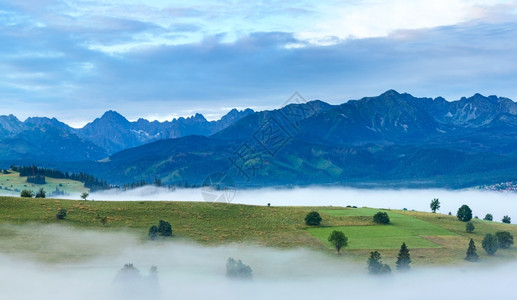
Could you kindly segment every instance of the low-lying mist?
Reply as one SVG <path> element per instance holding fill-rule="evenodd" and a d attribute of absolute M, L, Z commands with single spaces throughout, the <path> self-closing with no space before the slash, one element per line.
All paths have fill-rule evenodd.
<path fill-rule="evenodd" d="M 517 220 L 517 193 L 510 193 L 476 190 L 461 190 L 457 191 L 438 189 L 404 189 L 398 190 L 358 189 L 331 187 L 302 187 L 304 188 L 281 189 L 266 188 L 260 189 L 238 190 L 235 194 L 231 193 L 228 199 L 233 203 L 256 205 L 265 205 L 269 203 L 274 206 L 345 206 L 350 205 L 359 207 L 363 206 L 383 208 L 416 210 L 421 211 L 430 211 L 429 204 L 433 198 L 439 198 L 441 205 L 439 212 L 446 214 L 450 211 L 454 216 L 461 205 L 468 204 L 473 211 L 473 215 L 482 218 L 488 213 L 492 214 L 495 221 L 500 221 L 505 214 Z M 90 198 L 97 200 L 120 201 L 206 201 L 201 189 L 178 189 L 174 191 L 152 186 L 148 186 L 128 191 L 119 191 L 115 190 L 93 193 Z"/>
<path fill-rule="evenodd" d="M 340 256 L 324 254 L 304 249 L 281 250 L 250 245 L 232 245 L 212 247 L 182 242 L 139 242 L 126 233 L 101 233 L 61 227 L 56 233 L 56 226 L 10 225 L 9 229 L 15 234 L 23 234 L 42 227 L 41 239 L 55 239 L 55 248 L 61 248 L 63 259 L 52 263 L 28 254 L 22 257 L 2 251 L 0 255 L 0 299 L 7 299 L 153 299 L 318 299 L 335 298 L 360 299 L 475 299 L 507 298 L 512 291 L 516 263 L 491 267 L 482 263 L 440 268 L 427 268 L 415 266 L 407 273 L 399 273 L 395 270 L 391 276 L 375 277 L 367 274 L 366 263 L 351 263 L 344 254 Z M 149 269 L 153 266 L 157 266 L 157 283 L 150 285 L 139 285 L 135 290 L 135 282 L 120 283 L 115 280 L 119 270 L 129 262 L 139 269 L 143 283 L 148 279 Z M 225 276 L 225 265 L 229 256 L 238 259 L 251 266 L 253 273 L 253 280 L 232 280 Z M 66 253 L 76 251 L 63 241 L 81 239 L 81 246 L 92 254 L 88 260 L 67 262 Z M 12 239 L 2 239 L 3 249 L 8 249 Z M 55 251 L 45 245 L 33 251 Z M 385 261 L 393 267 L 395 262 Z"/>

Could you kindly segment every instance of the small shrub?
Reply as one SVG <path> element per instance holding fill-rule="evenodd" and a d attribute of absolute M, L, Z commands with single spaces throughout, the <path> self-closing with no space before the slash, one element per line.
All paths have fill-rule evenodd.
<path fill-rule="evenodd" d="M 162 220 L 161 221 L 160 219 L 158 227 L 154 225 L 149 228 L 148 236 L 150 240 L 155 240 L 161 237 L 171 237 L 172 235 L 172 228 L 170 223 Z"/>
<path fill-rule="evenodd" d="M 385 212 L 378 212 L 373 216 L 373 220 L 375 223 L 384 224 L 389 224 L 390 222 L 390 220 L 388 214 Z"/>
<path fill-rule="evenodd" d="M 488 213 L 487 213 L 483 219 L 483 220 L 492 221 L 493 219 L 493 218 L 492 214 Z"/>
<path fill-rule="evenodd" d="M 229 257 L 226 266 L 226 275 L 231 278 L 242 279 L 251 279 L 252 277 L 252 270 L 250 266 L 246 265 L 240 260 L 236 261 L 233 258 Z"/>
<path fill-rule="evenodd" d="M 148 236 L 150 240 L 156 240 L 158 237 L 158 227 L 153 225 L 149 229 Z"/>
<path fill-rule="evenodd" d="M 35 196 L 37 198 L 46 198 L 46 193 L 43 188 L 40 188 L 38 192 Z"/>
<path fill-rule="evenodd" d="M 34 196 L 34 192 L 31 190 L 27 190 L 25 189 L 21 191 L 20 196 L 23 197 L 28 198 L 32 198 Z"/>
<path fill-rule="evenodd" d="M 164 237 L 168 237 L 172 236 L 172 228 L 170 223 L 162 220 L 159 221 L 158 231 L 159 235 Z"/>
<path fill-rule="evenodd" d="M 470 221 L 466 223 L 466 232 L 471 233 L 474 231 L 475 227 L 472 222 L 471 223 Z"/>
<path fill-rule="evenodd" d="M 313 212 L 310 212 L 306 215 L 305 220 L 306 225 L 315 226 L 319 226 L 321 222 L 322 219 L 319 213 L 315 211 L 311 211 Z"/>
<path fill-rule="evenodd" d="M 63 208 L 61 208 L 56 215 L 56 218 L 60 220 L 64 220 L 66 218 L 67 214 L 67 210 Z"/>
<path fill-rule="evenodd" d="M 507 215 L 506 215 L 502 218 L 502 222 L 508 224 L 512 223 L 511 222 L 511 218 Z"/>

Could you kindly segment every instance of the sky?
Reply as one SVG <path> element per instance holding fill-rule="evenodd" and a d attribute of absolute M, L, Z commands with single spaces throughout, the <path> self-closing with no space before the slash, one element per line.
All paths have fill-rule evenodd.
<path fill-rule="evenodd" d="M 517 1 L 478 0 L 305 1 L 265 1 L 67 0 L 0 0 L 0 115 L 13 114 L 22 120 L 31 116 L 55 117 L 75 127 L 80 127 L 109 110 L 116 110 L 130 120 L 141 118 L 163 121 L 200 112 L 210 119 L 216 119 L 233 108 L 274 109 L 280 107 L 296 90 L 307 100 L 320 99 L 333 104 L 380 94 L 389 89 L 406 92 L 418 97 L 444 97 L 451 101 L 477 93 L 502 96 L 517 100 Z"/>

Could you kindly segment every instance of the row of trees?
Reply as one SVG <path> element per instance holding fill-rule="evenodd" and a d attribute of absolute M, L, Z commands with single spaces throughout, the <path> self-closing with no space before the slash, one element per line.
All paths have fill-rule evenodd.
<path fill-rule="evenodd" d="M 506 249 L 511 247 L 514 243 L 512 234 L 506 231 L 501 231 L 494 234 L 487 233 L 482 241 L 482 247 L 488 255 L 493 256 L 497 252 L 499 248 Z M 474 240 L 470 239 L 469 245 L 466 254 L 465 260 L 469 261 L 474 262 L 479 260 Z"/>
<path fill-rule="evenodd" d="M 84 187 L 88 188 L 92 191 L 109 189 L 110 187 L 106 181 L 99 179 L 92 175 L 87 174 L 82 172 L 78 173 L 73 173 L 63 172 L 58 170 L 38 167 L 36 166 L 16 166 L 12 165 L 11 170 L 19 173 L 20 176 L 24 176 L 36 178 L 46 177 L 60 179 L 69 179 L 79 181 L 83 183 Z"/>
<path fill-rule="evenodd" d="M 462 205 L 458 210 L 457 215 L 458 219 L 459 219 L 464 222 L 469 222 L 472 218 L 472 211 L 468 205 Z M 430 207 L 433 213 L 437 213 L 435 212 L 440 209 L 440 202 L 438 198 L 434 198 L 430 203 Z M 504 215 L 501 221 L 504 223 L 510 224 L 511 223 L 511 219 L 508 215 Z M 488 221 L 492 221 L 493 219 L 493 215 L 489 213 L 487 213 L 483 219 Z"/>

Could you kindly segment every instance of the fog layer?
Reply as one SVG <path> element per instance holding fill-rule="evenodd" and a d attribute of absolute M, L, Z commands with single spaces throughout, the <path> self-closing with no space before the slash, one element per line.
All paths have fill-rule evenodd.
<path fill-rule="evenodd" d="M 464 204 L 469 205 L 473 211 L 474 216 L 484 217 L 486 213 L 492 213 L 495 221 L 500 221 L 505 214 L 517 219 L 517 193 L 510 193 L 476 190 L 465 190 L 455 191 L 439 189 L 417 189 L 395 190 L 363 189 L 338 188 L 334 187 L 303 187 L 305 188 L 281 189 L 273 189 L 269 188 L 248 190 L 239 190 L 227 198 L 232 203 L 258 205 L 265 205 L 269 203 L 274 206 L 345 206 L 350 205 L 397 209 L 407 208 L 422 211 L 430 211 L 429 204 L 433 198 L 439 198 L 441 203 L 440 213 L 446 213 L 450 212 L 455 215 L 459 207 Z M 122 192 L 113 190 L 91 194 L 91 198 L 97 200 L 122 201 L 141 201 L 145 200 L 158 201 L 203 201 L 208 200 L 203 194 L 201 189 L 180 189 L 173 191 L 163 188 L 150 186 Z M 221 192 L 212 191 L 216 194 Z"/>
<path fill-rule="evenodd" d="M 482 263 L 443 268 L 423 268 L 415 267 L 407 274 L 396 273 L 387 277 L 372 277 L 366 273 L 366 264 L 349 262 L 346 256 L 328 255 L 303 249 L 281 250 L 252 246 L 234 245 L 210 247 L 178 242 L 137 242 L 123 233 L 118 239 L 112 232 L 108 235 L 71 229 L 59 228 L 59 241 L 82 237 L 82 247 L 96 254 L 86 261 L 72 262 L 43 263 L 41 259 L 27 255 L 23 258 L 4 252 L 0 253 L 0 299 L 7 299 L 160 299 L 324 299 L 328 298 L 363 299 L 474 299 L 507 298 L 514 280 L 515 263 L 497 267 L 490 267 Z M 145 278 L 152 265 L 158 267 L 158 285 L 148 289 L 132 290 L 132 285 L 116 286 L 114 279 L 123 265 L 131 262 Z M 225 264 L 229 256 L 240 259 L 253 268 L 253 279 L 249 281 L 227 279 L 225 275 Z M 41 226 L 43 230 L 42 239 L 56 239 L 55 235 L 50 234 L 54 227 Z M 35 227 L 30 226 L 11 226 L 15 234 L 22 233 Z M 3 249 L 9 248 L 10 239 L 2 239 Z M 98 253 L 99 249 L 113 249 L 107 254 Z M 63 244 L 63 255 L 67 255 L 67 249 L 71 245 Z M 38 251 L 46 251 L 46 246 L 42 246 Z M 385 261 L 393 267 L 395 262 Z"/>

